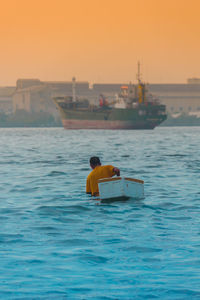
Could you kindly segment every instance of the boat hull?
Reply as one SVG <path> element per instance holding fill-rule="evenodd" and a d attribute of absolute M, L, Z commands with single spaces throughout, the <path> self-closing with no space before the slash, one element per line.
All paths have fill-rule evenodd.
<path fill-rule="evenodd" d="M 158 120 L 152 120 L 144 121 L 146 120 L 138 121 L 122 121 L 118 120 L 114 121 L 106 120 L 87 120 L 67 119 L 62 119 L 62 123 L 64 128 L 67 129 L 106 129 L 110 130 L 129 129 L 153 129 L 161 123 L 162 122 L 158 122 Z"/>
<path fill-rule="evenodd" d="M 126 200 L 130 198 L 144 199 L 144 181 L 138 179 L 130 178 L 124 177 L 126 178 L 118 177 L 114 177 L 112 178 L 103 178 L 98 180 L 99 194 L 100 199 L 103 200 L 118 200 L 116 201 L 122 200 Z"/>
<path fill-rule="evenodd" d="M 59 109 L 63 126 L 66 129 L 111 129 L 115 130 L 124 129 L 153 129 L 160 124 L 166 119 L 165 106 L 161 105 L 151 105 L 141 104 L 134 108 L 127 109 L 111 108 L 102 108 L 98 107 L 94 108 L 90 107 L 86 107 L 80 108 L 76 107 L 77 103 L 66 103 L 62 100 L 61 102 L 56 102 L 58 109 Z"/>

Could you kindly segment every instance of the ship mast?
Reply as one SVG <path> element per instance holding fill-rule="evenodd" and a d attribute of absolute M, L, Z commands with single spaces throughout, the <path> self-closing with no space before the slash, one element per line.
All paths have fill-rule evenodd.
<path fill-rule="evenodd" d="M 138 81 L 138 83 L 141 83 L 141 78 L 140 67 L 140 63 L 138 60 L 138 72 L 136 76 L 136 77 Z"/>
<path fill-rule="evenodd" d="M 144 103 L 146 100 L 145 89 L 145 85 L 146 84 L 142 83 L 141 78 L 140 66 L 140 62 L 138 60 L 138 72 L 136 76 L 138 81 L 138 102 L 140 103 Z"/>
<path fill-rule="evenodd" d="M 76 79 L 74 76 L 72 79 L 72 101 L 75 102 L 76 102 L 76 88 L 75 90 L 76 84 Z"/>

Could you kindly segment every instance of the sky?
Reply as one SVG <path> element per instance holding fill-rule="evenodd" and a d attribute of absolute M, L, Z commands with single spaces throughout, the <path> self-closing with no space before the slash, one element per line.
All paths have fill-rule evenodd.
<path fill-rule="evenodd" d="M 200 77 L 200 20 L 199 16 L 200 6 L 200 0 L 84 0 L 2 0 L 0 14 L 0 39 L 1 43 L 0 68 L 0 86 L 15 85 L 17 78 L 38 78 L 45 81 L 70 81 L 74 75 L 78 81 L 88 81 L 92 83 L 124 83 L 136 81 L 137 61 L 141 62 L 142 79 L 149 83 L 186 83 L 187 78 Z"/>

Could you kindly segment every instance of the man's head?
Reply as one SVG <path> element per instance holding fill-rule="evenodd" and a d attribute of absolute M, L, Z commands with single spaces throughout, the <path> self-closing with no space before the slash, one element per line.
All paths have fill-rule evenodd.
<path fill-rule="evenodd" d="M 90 160 L 90 165 L 93 170 L 96 166 L 100 166 L 101 164 L 99 157 L 91 157 Z"/>

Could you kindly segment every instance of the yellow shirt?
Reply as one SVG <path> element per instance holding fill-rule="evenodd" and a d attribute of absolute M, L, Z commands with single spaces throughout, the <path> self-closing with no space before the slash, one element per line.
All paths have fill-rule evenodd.
<path fill-rule="evenodd" d="M 114 176 L 115 174 L 113 170 L 115 168 L 111 165 L 108 165 L 104 166 L 99 166 L 95 167 L 92 172 L 88 175 L 87 180 L 86 189 L 86 193 L 91 193 L 94 197 L 94 195 L 97 196 L 99 195 L 98 184 L 98 180 L 104 178 L 108 178 Z"/>

